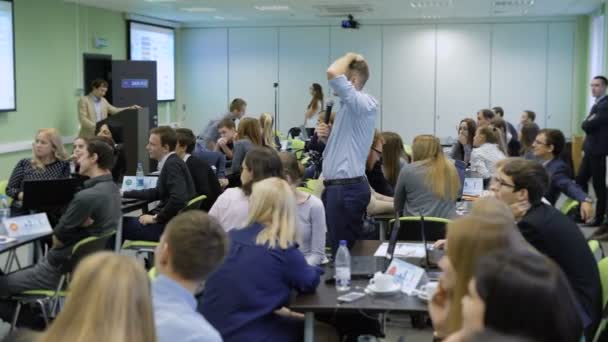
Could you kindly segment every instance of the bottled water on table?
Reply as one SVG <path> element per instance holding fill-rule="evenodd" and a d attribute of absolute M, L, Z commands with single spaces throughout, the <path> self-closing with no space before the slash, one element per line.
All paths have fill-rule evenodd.
<path fill-rule="evenodd" d="M 349 251 L 345 240 L 341 240 L 340 245 L 337 251 L 335 258 L 335 273 L 336 289 L 339 291 L 346 291 L 350 290 L 351 278 L 351 260 Z"/>
<path fill-rule="evenodd" d="M 10 218 L 10 207 L 8 203 L 8 197 L 5 195 L 1 195 L 0 198 L 0 223 L 6 218 Z"/>
<path fill-rule="evenodd" d="M 136 174 L 136 188 L 137 190 L 141 190 L 144 189 L 144 175 L 143 166 L 141 162 L 139 162 L 137 167 Z"/>

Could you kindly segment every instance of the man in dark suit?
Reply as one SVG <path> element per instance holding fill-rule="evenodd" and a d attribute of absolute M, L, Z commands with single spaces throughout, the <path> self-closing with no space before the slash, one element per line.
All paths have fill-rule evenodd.
<path fill-rule="evenodd" d="M 158 241 L 164 229 L 166 223 L 183 209 L 189 200 L 195 197 L 196 192 L 192 178 L 185 162 L 175 154 L 177 139 L 176 132 L 168 126 L 161 126 L 151 130 L 148 143 L 146 147 L 151 159 L 157 160 L 160 173 L 156 187 L 151 189 L 128 191 L 122 195 L 126 198 L 134 198 L 161 202 L 148 214 L 142 215 L 138 218 L 132 217 L 125 217 L 123 221 L 123 240 L 137 240 Z"/>
<path fill-rule="evenodd" d="M 205 195 L 208 197 L 202 202 L 201 209 L 208 211 L 219 196 L 221 192 L 220 184 L 215 173 L 209 165 L 203 160 L 192 155 L 196 143 L 196 139 L 193 133 L 190 129 L 182 128 L 176 129 L 177 139 L 177 143 L 175 151 L 180 158 L 185 161 L 193 180 L 196 192 L 196 196 Z"/>
<path fill-rule="evenodd" d="M 564 194 L 580 203 L 581 218 L 585 221 L 591 218 L 593 210 L 593 201 L 573 179 L 571 170 L 564 160 L 559 158 L 565 145 L 565 138 L 562 132 L 556 129 L 542 129 L 538 134 L 533 143 L 533 153 L 542 163 L 550 178 L 550 183 L 544 197 L 554 206 L 562 192 Z"/>
<path fill-rule="evenodd" d="M 593 255 L 580 229 L 576 224 L 553 207 L 542 203 L 541 199 L 549 184 L 549 177 L 542 165 L 535 161 L 518 158 L 509 158 L 498 162 L 496 173 L 491 185 L 491 189 L 497 198 L 510 205 L 519 229 L 523 236 L 536 250 L 554 260 L 561 268 L 567 277 L 575 295 L 575 300 L 587 337 L 592 336 L 599 320 L 602 307 L 602 295 L 598 267 Z"/>
<path fill-rule="evenodd" d="M 586 134 L 586 138 L 583 147 L 584 155 L 576 181 L 583 189 L 587 189 L 587 184 L 591 178 L 597 200 L 595 220 L 590 225 L 599 225 L 606 220 L 606 158 L 608 154 L 608 98 L 606 92 L 608 81 L 604 76 L 595 76 L 591 82 L 591 89 L 592 95 L 596 100 L 588 115 L 581 125 Z"/>

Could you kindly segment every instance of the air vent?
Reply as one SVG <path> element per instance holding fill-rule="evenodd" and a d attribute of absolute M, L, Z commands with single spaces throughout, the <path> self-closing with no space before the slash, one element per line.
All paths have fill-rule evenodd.
<path fill-rule="evenodd" d="M 452 7 L 453 5 L 453 0 L 410 0 L 410 6 L 413 8 L 419 9 L 428 8 L 439 8 Z"/>
<path fill-rule="evenodd" d="M 530 7 L 534 4 L 534 0 L 497 0 L 493 2 L 493 6 L 495 7 L 506 8 L 514 8 L 514 9 Z"/>
<path fill-rule="evenodd" d="M 322 17 L 344 17 L 350 14 L 353 15 L 359 15 L 371 12 L 373 12 L 373 6 L 366 4 L 342 4 L 338 5 L 326 4 L 321 5 L 314 5 L 313 7 L 318 11 L 317 16 Z"/>

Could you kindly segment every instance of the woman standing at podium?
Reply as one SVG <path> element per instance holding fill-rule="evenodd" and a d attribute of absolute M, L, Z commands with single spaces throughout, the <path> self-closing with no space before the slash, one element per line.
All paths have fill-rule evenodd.
<path fill-rule="evenodd" d="M 79 136 L 84 137 L 90 137 L 94 136 L 95 127 L 97 122 L 105 119 L 109 116 L 128 109 L 140 109 L 141 107 L 137 105 L 133 105 L 128 107 L 114 107 L 104 97 L 108 89 L 108 82 L 102 79 L 96 79 L 91 83 L 92 90 L 87 96 L 83 96 L 79 99 L 78 106 L 78 115 L 80 123 L 80 131 Z"/>

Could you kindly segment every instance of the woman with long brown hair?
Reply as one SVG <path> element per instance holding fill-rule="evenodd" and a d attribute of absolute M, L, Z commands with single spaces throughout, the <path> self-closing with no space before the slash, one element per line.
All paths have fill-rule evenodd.
<path fill-rule="evenodd" d="M 259 120 L 247 117 L 240 120 L 237 135 L 237 139 L 234 144 L 232 163 L 230 171 L 230 174 L 239 174 L 241 171 L 241 165 L 248 151 L 255 146 L 264 146 L 262 134 L 262 129 Z"/>
<path fill-rule="evenodd" d="M 35 341 L 42 342 L 68 341 L 75 342 L 156 342 L 156 335 L 152 307 L 150 285 L 146 271 L 134 258 L 106 252 L 101 252 L 88 257 L 77 266 L 65 306 L 47 331 Z"/>
<path fill-rule="evenodd" d="M 399 176 L 395 190 L 394 205 L 395 210 L 399 212 L 403 211 L 403 216 L 418 216 L 420 215 L 447 218 L 454 217 L 456 201 L 460 187 L 460 181 L 455 165 L 445 157 L 439 139 L 431 135 L 419 135 L 414 139 L 412 149 L 412 163 L 404 165 Z"/>
<path fill-rule="evenodd" d="M 280 149 L 280 141 L 278 137 L 275 133 L 273 129 L 273 116 L 269 113 L 262 113 L 259 119 L 262 131 L 262 138 L 264 146 L 270 147 L 276 149 Z"/>
<path fill-rule="evenodd" d="M 477 127 L 476 122 L 472 119 L 466 118 L 461 120 L 458 127 L 458 137 L 457 141 L 453 145 L 449 155 L 452 159 L 456 160 L 460 160 L 468 165 L 470 159 L 470 155 L 473 147 L 473 141 Z"/>
<path fill-rule="evenodd" d="M 402 167 L 410 161 L 410 156 L 405 151 L 403 142 L 399 134 L 392 132 L 382 132 L 381 135 L 384 141 L 382 155 L 382 164 L 384 176 L 392 187 L 395 187 Z"/>
<path fill-rule="evenodd" d="M 310 128 L 314 129 L 317 125 L 317 123 L 319 116 L 319 112 L 322 111 L 324 104 L 324 98 L 323 91 L 321 85 L 317 83 L 313 83 L 310 88 L 310 94 L 312 97 L 307 107 L 307 111 L 305 113 L 305 128 Z"/>

